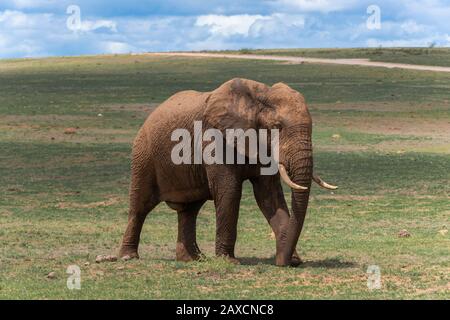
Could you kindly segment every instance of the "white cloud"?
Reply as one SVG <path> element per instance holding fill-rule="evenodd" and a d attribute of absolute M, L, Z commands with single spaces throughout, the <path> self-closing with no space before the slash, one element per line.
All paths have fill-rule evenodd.
<path fill-rule="evenodd" d="M 10 5 L 14 7 L 19 9 L 38 8 L 45 6 L 48 6 L 56 3 L 58 1 L 56 0 L 6 0 L 5 2 Z"/>
<path fill-rule="evenodd" d="M 194 24 L 197 26 L 204 27 L 208 27 L 212 37 L 216 40 L 221 37 L 225 38 L 237 35 L 247 37 L 257 37 L 278 34 L 287 31 L 286 28 L 296 28 L 298 30 L 304 27 L 305 19 L 303 15 L 294 15 L 275 13 L 269 16 L 255 15 L 233 15 L 229 16 L 219 15 L 215 15 L 199 16 Z"/>
<path fill-rule="evenodd" d="M 196 22 L 196 26 L 202 26 L 208 30 L 207 36 L 185 44 L 187 50 L 197 50 L 208 49 L 212 50 L 229 49 L 239 49 L 244 47 L 259 48 L 266 47 L 270 48 L 277 47 L 289 47 L 298 46 L 300 42 L 303 46 L 305 41 L 301 41 L 304 33 L 305 23 L 305 16 L 297 14 L 274 13 L 270 15 L 258 15 L 248 16 L 244 20 L 240 15 L 230 16 L 226 16 L 218 15 L 210 16 L 201 23 Z M 323 33 L 318 36 L 323 38 L 326 33 Z"/>
<path fill-rule="evenodd" d="M 196 26 L 207 26 L 213 35 L 219 35 L 227 37 L 233 35 L 237 34 L 247 36 L 250 28 L 257 20 L 266 20 L 271 18 L 259 15 L 233 15 L 229 16 L 221 15 L 205 15 L 198 17 L 195 23 Z"/>
<path fill-rule="evenodd" d="M 31 14 L 26 14 L 20 11 L 11 10 L 7 10 L 0 13 L 0 24 L 5 30 L 10 29 L 19 29 L 36 27 L 44 21 L 48 20 L 51 15 L 49 14 L 37 14 L 29 15 Z"/>
<path fill-rule="evenodd" d="M 426 31 L 427 26 L 419 24 L 413 20 L 409 20 L 402 23 L 401 22 L 400 29 L 409 34 L 418 33 Z"/>
<path fill-rule="evenodd" d="M 116 22 L 112 20 L 96 19 L 82 19 L 80 31 L 74 32 L 68 29 L 66 24 L 67 16 L 42 13 L 27 13 L 15 10 L 0 11 L 0 58 L 17 57 L 36 57 L 52 55 L 82 54 L 105 53 L 123 53 L 133 51 L 134 47 L 126 45 L 126 39 L 114 39 L 118 31 Z"/>
<path fill-rule="evenodd" d="M 86 32 L 93 31 L 103 28 L 108 29 L 112 32 L 117 32 L 117 27 L 115 22 L 111 20 L 82 20 L 81 22 L 80 31 Z"/>
<path fill-rule="evenodd" d="M 403 0 L 402 10 L 399 15 L 403 16 L 414 17 L 414 19 L 423 23 L 427 22 L 435 26 L 446 27 L 448 31 L 450 28 L 450 6 L 447 0 L 442 1 L 438 0 Z"/>
<path fill-rule="evenodd" d="M 100 47 L 104 53 L 116 54 L 120 54 L 134 52 L 137 50 L 133 47 L 128 44 L 123 42 L 107 41 L 100 44 Z"/>
<path fill-rule="evenodd" d="M 327 12 L 338 11 L 351 8 L 358 2 L 355 0 L 295 0 L 277 0 L 275 6 L 281 5 L 290 8 L 299 10 L 303 12 Z"/>
<path fill-rule="evenodd" d="M 431 45 L 436 45 L 440 47 L 450 47 L 450 35 L 435 35 L 437 36 L 432 36 L 420 38 L 410 39 L 383 40 L 370 38 L 371 39 L 366 40 L 366 45 L 369 47 L 427 47 Z"/>
<path fill-rule="evenodd" d="M 279 38 L 290 37 L 294 38 L 294 35 L 299 33 L 302 28 L 303 30 L 305 23 L 305 17 L 302 15 L 292 15 L 276 13 L 274 14 L 264 21 L 262 20 L 258 20 L 251 26 L 250 35 L 253 37 L 272 37 Z"/>

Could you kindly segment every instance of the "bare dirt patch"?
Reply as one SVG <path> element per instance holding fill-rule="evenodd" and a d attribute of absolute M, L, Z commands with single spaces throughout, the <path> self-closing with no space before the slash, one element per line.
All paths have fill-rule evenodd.
<path fill-rule="evenodd" d="M 350 201 L 374 201 L 383 198 L 383 196 L 377 195 L 365 195 L 363 196 L 359 195 L 318 195 L 314 196 L 310 196 L 315 200 L 329 200 Z"/>
<path fill-rule="evenodd" d="M 0 124 L 6 125 L 17 126 L 31 126 L 30 123 L 38 123 L 69 122 L 73 122 L 84 121 L 92 119 L 92 118 L 88 116 L 76 115 L 62 115 L 48 114 L 46 115 L 3 115 L 0 119 Z"/>
<path fill-rule="evenodd" d="M 107 142 L 128 143 L 132 143 L 133 139 L 137 132 L 138 128 L 134 129 L 115 129 L 97 128 L 90 126 L 82 126 L 75 130 L 70 132 L 66 132 L 67 129 L 63 129 L 59 127 L 50 128 L 37 125 L 35 125 L 2 126 L 0 123 L 0 130 L 5 134 L 2 138 L 3 141 L 20 141 L 63 142 L 86 143 L 102 143 Z"/>
<path fill-rule="evenodd" d="M 86 208 L 90 208 L 105 207 L 114 205 L 120 202 L 120 198 L 110 198 L 104 201 L 103 201 L 88 203 L 65 202 L 62 202 L 57 205 L 58 208 L 63 209 Z"/>
<path fill-rule="evenodd" d="M 388 138 L 376 144 L 350 143 L 338 138 L 337 143 L 321 144 L 316 147 L 321 150 L 339 152 L 377 150 L 384 152 L 392 152 L 401 153 L 414 151 L 415 152 L 450 153 L 450 117 L 438 118 L 427 117 L 413 112 L 409 113 L 410 108 L 419 108 L 424 111 L 429 105 L 422 106 L 403 104 L 365 103 L 367 104 L 349 105 L 317 105 L 311 109 L 318 112 L 313 117 L 316 130 L 344 130 L 348 132 L 379 135 L 400 137 L 397 139 Z M 343 110 L 362 111 L 361 115 L 340 113 L 326 114 L 319 112 L 326 110 Z M 391 117 L 382 115 L 390 112 L 404 112 L 404 117 L 402 114 Z M 371 114 L 363 111 L 374 111 L 381 112 L 381 114 Z"/>
<path fill-rule="evenodd" d="M 416 112 L 419 110 L 425 111 L 428 110 L 437 110 L 436 105 L 442 106 L 442 110 L 449 110 L 450 106 L 450 100 L 445 99 L 440 102 L 421 104 L 413 102 L 391 102 L 387 101 L 381 102 L 371 102 L 349 103 L 343 103 L 338 101 L 334 103 L 314 104 L 309 104 L 309 109 L 312 111 L 316 110 L 347 111 L 361 111 L 384 112 Z"/>
<path fill-rule="evenodd" d="M 159 103 L 152 103 L 148 104 L 119 104 L 101 105 L 97 107 L 96 106 L 96 110 L 103 111 L 123 111 L 138 112 L 142 112 L 148 114 L 150 113 L 159 106 Z"/>
<path fill-rule="evenodd" d="M 414 296 L 415 295 L 425 295 L 440 292 L 450 292 L 450 282 L 445 285 L 427 288 L 425 289 L 416 289 Z"/>
<path fill-rule="evenodd" d="M 87 143 L 117 142 L 118 143 L 132 143 L 138 128 L 105 128 L 105 121 L 116 121 L 120 116 L 118 112 L 130 113 L 133 118 L 145 120 L 148 115 L 159 105 L 157 104 L 118 104 L 116 105 L 104 105 L 91 107 L 93 111 L 91 116 L 81 115 L 77 116 L 73 115 L 6 115 L 0 119 L 0 134 L 3 141 L 43 141 Z M 104 118 L 109 113 L 113 118 Z"/>
<path fill-rule="evenodd" d="M 319 144 L 314 146 L 316 151 L 337 152 L 337 153 L 342 152 L 366 151 L 370 149 L 369 146 L 359 145 L 342 144 L 336 145 L 327 145 Z"/>
<path fill-rule="evenodd" d="M 437 153 L 441 153 L 450 154 L 450 144 L 447 140 L 443 138 L 436 138 L 431 140 L 423 141 L 416 141 L 412 140 L 408 141 L 396 141 L 382 142 L 376 145 L 376 149 L 394 153 L 401 154 L 406 152 Z"/>
<path fill-rule="evenodd" d="M 395 118 L 374 117 L 352 116 L 339 115 L 340 124 L 347 130 L 351 130 L 360 131 L 366 133 L 396 135 L 403 135 L 436 138 L 443 138 L 450 141 L 450 119 L 430 119 L 408 118 L 395 117 Z M 316 124 L 329 127 L 336 127 L 336 117 L 328 115 L 316 115 L 314 118 Z"/>
<path fill-rule="evenodd" d="M 450 72 L 450 67 L 415 65 L 398 63 L 380 62 L 371 61 L 366 59 L 341 59 L 319 58 L 294 57 L 290 56 L 275 56 L 267 55 L 245 54 L 233 54 L 211 53 L 187 52 L 172 52 L 170 53 L 146 53 L 143 55 L 154 56 L 179 56 L 199 58 L 215 58 L 240 59 L 263 60 L 269 60 L 294 63 L 300 64 L 304 63 L 321 64 L 357 65 L 361 66 L 389 68 L 395 68 L 417 70 L 440 72 Z"/>

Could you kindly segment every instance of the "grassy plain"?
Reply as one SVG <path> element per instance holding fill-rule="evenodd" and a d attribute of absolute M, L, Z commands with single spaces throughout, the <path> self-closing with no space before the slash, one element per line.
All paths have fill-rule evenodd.
<path fill-rule="evenodd" d="M 260 298 L 311 299 L 450 298 L 450 183 L 450 75 L 445 73 L 331 65 L 292 65 L 263 61 L 137 56 L 126 55 L 25 60 L 0 60 L 0 296 L 4 299 L 121 299 Z M 274 244 L 269 227 L 255 204 L 250 187 L 246 185 L 241 205 L 237 250 L 242 265 L 236 266 L 214 257 L 214 211 L 211 202 L 205 205 L 199 217 L 198 229 L 199 245 L 209 258 L 205 261 L 186 264 L 175 262 L 176 214 L 163 203 L 149 216 L 144 226 L 139 261 L 95 264 L 96 254 L 116 254 L 126 222 L 131 142 L 147 115 L 156 105 L 177 91 L 188 89 L 207 91 L 234 77 L 245 77 L 271 84 L 282 81 L 303 93 L 309 103 L 314 122 L 315 168 L 325 178 L 341 187 L 333 193 L 313 188 L 309 212 L 298 247 L 305 264 L 298 268 L 278 268 L 273 265 Z M 81 290 L 68 290 L 66 268 L 73 263 L 81 267 Z M 381 271 L 382 289 L 368 290 L 366 269 L 371 265 L 378 265 Z M 403 228 L 410 232 L 410 238 L 397 236 Z M 63 134 L 68 127 L 76 128 L 76 134 Z M 45 277 L 55 271 L 55 280 Z"/>

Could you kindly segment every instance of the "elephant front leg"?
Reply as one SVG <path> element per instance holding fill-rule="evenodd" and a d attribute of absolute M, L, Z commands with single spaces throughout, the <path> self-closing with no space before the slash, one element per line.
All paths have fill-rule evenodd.
<path fill-rule="evenodd" d="M 223 179 L 220 184 L 214 187 L 215 192 L 213 194 L 216 211 L 216 235 L 215 252 L 217 256 L 225 256 L 233 263 L 239 263 L 234 254 L 236 240 L 237 238 L 237 226 L 242 188 L 242 182 L 230 182 L 229 179 Z"/>
<path fill-rule="evenodd" d="M 276 238 L 276 264 L 279 265 L 284 264 L 283 252 L 286 240 L 286 234 L 285 232 L 290 218 L 289 211 L 278 176 L 261 176 L 251 180 L 256 201 L 259 207 L 269 224 Z M 290 263 L 291 266 L 299 266 L 302 262 L 296 250 L 293 251 Z"/>
<path fill-rule="evenodd" d="M 237 225 L 239 210 L 233 203 L 235 200 L 229 199 L 229 201 L 221 202 L 221 204 L 216 207 L 216 237 L 215 250 L 216 256 L 223 256 L 227 258 L 234 263 L 239 263 L 235 256 L 234 250 L 237 237 Z"/>

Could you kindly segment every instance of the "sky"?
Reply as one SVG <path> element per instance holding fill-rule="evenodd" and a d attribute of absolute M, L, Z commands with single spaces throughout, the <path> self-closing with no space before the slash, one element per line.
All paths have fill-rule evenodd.
<path fill-rule="evenodd" d="M 196 1 L 191 0 L 0 0 L 0 58 L 8 58 L 128 53 L 172 51 L 213 50 L 251 48 L 316 48 L 359 47 L 419 47 L 431 46 L 450 47 L 450 0 L 399 0 L 395 1 L 375 0 L 368 1 L 362 0 L 209 0 Z"/>

